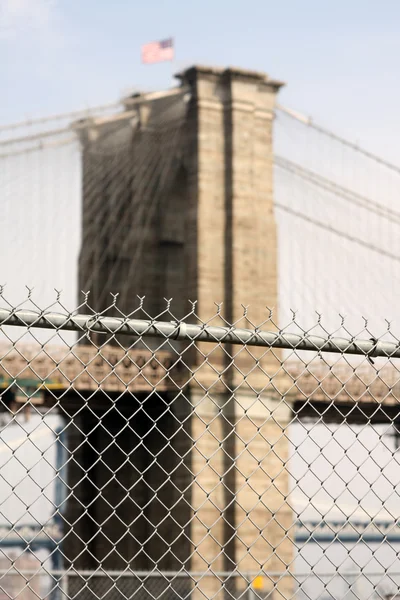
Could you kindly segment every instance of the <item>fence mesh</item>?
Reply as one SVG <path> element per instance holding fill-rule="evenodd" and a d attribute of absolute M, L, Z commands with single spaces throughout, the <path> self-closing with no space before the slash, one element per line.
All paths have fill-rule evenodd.
<path fill-rule="evenodd" d="M 2 293 L 0 315 L 1 448 L 0 455 L 0 598 L 162 599 L 233 598 L 266 599 L 395 598 L 400 586 L 398 555 L 400 549 L 399 500 L 400 467 L 398 457 L 400 373 L 398 367 L 400 344 L 389 324 L 373 335 L 367 325 L 357 334 L 349 332 L 343 319 L 337 332 L 327 332 L 319 315 L 312 330 L 303 331 L 295 318 L 285 327 L 278 328 L 270 312 L 263 323 L 253 323 L 247 308 L 237 323 L 226 323 L 221 306 L 215 306 L 207 321 L 201 320 L 193 303 L 185 319 L 176 319 L 168 302 L 160 315 L 148 315 L 143 298 L 129 316 L 120 314 L 116 299 L 102 315 L 91 310 L 88 295 L 73 313 L 64 308 L 59 294 L 51 307 L 38 307 L 31 293 L 20 305 L 11 305 Z"/>

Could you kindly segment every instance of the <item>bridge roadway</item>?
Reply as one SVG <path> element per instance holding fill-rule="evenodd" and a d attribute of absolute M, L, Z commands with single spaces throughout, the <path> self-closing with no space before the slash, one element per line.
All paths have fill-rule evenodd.
<path fill-rule="evenodd" d="M 72 395 L 75 399 L 94 398 L 96 391 L 102 391 L 102 403 L 108 397 L 113 398 L 118 397 L 127 390 L 133 393 L 149 393 L 155 389 L 160 393 L 175 392 L 193 377 L 193 373 L 179 356 L 171 351 L 159 351 L 152 353 L 148 350 L 136 349 L 128 352 L 112 345 L 102 347 L 100 356 L 97 347 L 79 345 L 72 349 L 53 347 L 43 349 L 31 347 L 5 348 L 0 349 L 0 386 L 3 390 L 3 401 L 22 403 L 29 398 L 32 403 L 51 406 L 61 398 L 63 402 L 72 402 Z M 271 373 L 276 373 L 266 385 L 265 392 L 277 392 L 293 403 L 294 411 L 300 416 L 318 416 L 322 410 L 326 419 L 341 420 L 344 415 L 356 422 L 364 421 L 366 417 L 377 422 L 397 418 L 400 395 L 400 372 L 394 361 L 384 360 L 382 366 L 370 364 L 366 359 L 361 359 L 361 363 L 353 367 L 342 358 L 338 361 L 336 356 L 336 364 L 332 367 L 317 357 L 306 366 L 302 361 L 285 361 L 282 368 L 277 364 L 271 367 Z"/>

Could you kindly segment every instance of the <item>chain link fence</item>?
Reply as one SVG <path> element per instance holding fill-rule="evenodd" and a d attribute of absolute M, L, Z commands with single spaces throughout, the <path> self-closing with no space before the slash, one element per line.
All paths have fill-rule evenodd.
<path fill-rule="evenodd" d="M 87 297 L 73 313 L 65 309 L 59 295 L 51 307 L 37 307 L 32 296 L 16 307 L 2 295 L 0 313 L 1 448 L 0 453 L 0 598 L 158 599 L 238 598 L 260 599 L 395 598 L 399 588 L 400 515 L 399 508 L 400 465 L 398 455 L 400 375 L 399 371 L 400 343 L 389 326 L 373 337 L 367 326 L 355 336 L 346 330 L 345 320 L 334 335 L 326 331 L 318 315 L 313 330 L 303 331 L 295 317 L 285 328 L 278 328 L 271 313 L 263 323 L 253 323 L 246 308 L 240 321 L 227 324 L 219 305 L 207 321 L 200 319 L 194 303 L 184 319 L 175 319 L 168 302 L 160 315 L 147 315 L 144 299 L 130 315 L 121 315 L 115 301 L 102 315 L 91 310 Z"/>

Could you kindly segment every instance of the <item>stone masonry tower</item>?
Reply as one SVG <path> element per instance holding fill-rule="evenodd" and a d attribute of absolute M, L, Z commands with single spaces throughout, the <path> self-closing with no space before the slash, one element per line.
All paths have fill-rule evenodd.
<path fill-rule="evenodd" d="M 276 321 L 277 293 L 277 251 L 272 178 L 272 125 L 276 95 L 282 84 L 261 73 L 229 68 L 224 70 L 195 66 L 178 75 L 180 86 L 161 94 L 137 95 L 126 100 L 124 113 L 76 126 L 82 131 L 83 157 L 83 227 L 79 271 L 80 290 L 91 290 L 90 305 L 100 312 L 110 306 L 110 292 L 119 292 L 118 308 L 129 315 L 137 304 L 137 295 L 146 296 L 145 311 L 155 317 L 165 309 L 165 298 L 173 298 L 171 313 L 179 319 L 190 311 L 188 300 L 197 300 L 196 315 L 204 322 L 216 316 L 216 303 L 223 302 L 222 314 L 226 321 L 250 328 L 264 324 L 268 315 L 267 306 L 273 309 Z M 190 544 L 185 551 L 180 544 L 181 562 L 169 563 L 170 569 L 184 567 L 194 572 L 275 572 L 265 580 L 264 597 L 283 598 L 293 594 L 290 577 L 283 576 L 292 560 L 292 542 L 288 536 L 293 516 L 284 501 L 289 485 L 284 467 L 289 449 L 282 432 L 290 420 L 290 408 L 271 386 L 269 376 L 278 370 L 270 353 L 242 351 L 231 364 L 237 348 L 218 349 L 206 363 L 201 355 L 210 352 L 208 344 L 198 344 L 197 350 L 185 351 L 185 362 L 197 371 L 183 392 L 191 407 L 179 397 L 170 410 L 189 428 L 174 436 L 175 452 L 187 458 L 192 481 L 185 501 L 191 512 L 183 525 Z M 221 597 L 219 578 L 204 577 L 193 591 L 200 598 Z M 239 579 L 232 584 L 238 593 L 243 592 L 245 583 Z M 243 320 L 243 305 L 249 306 L 249 323 Z M 192 441 L 191 453 L 187 454 L 188 439 Z"/>
<path fill-rule="evenodd" d="M 92 127 L 83 128 L 83 236 L 79 265 L 79 290 L 91 289 L 91 304 L 100 311 L 110 304 L 110 292 L 120 292 L 119 307 L 129 312 L 136 294 L 148 296 L 148 312 L 161 311 L 165 306 L 164 297 L 173 297 L 172 311 L 187 314 L 189 299 L 198 301 L 198 311 L 202 318 L 210 317 L 215 310 L 214 302 L 224 302 L 226 319 L 234 322 L 242 312 L 241 304 L 250 305 L 254 322 L 265 320 L 265 307 L 277 308 L 276 237 L 272 192 L 272 121 L 276 94 L 282 84 L 269 79 L 265 74 L 235 69 L 221 70 L 196 66 L 178 75 L 181 86 L 163 94 L 140 95 L 125 100 L 126 112 L 93 122 Z"/>

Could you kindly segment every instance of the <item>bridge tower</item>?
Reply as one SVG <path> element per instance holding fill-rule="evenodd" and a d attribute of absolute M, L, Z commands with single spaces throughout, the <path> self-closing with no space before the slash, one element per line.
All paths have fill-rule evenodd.
<path fill-rule="evenodd" d="M 188 300 L 197 300 L 196 315 L 205 322 L 216 315 L 215 302 L 223 302 L 222 316 L 231 324 L 243 318 L 243 305 L 248 305 L 252 326 L 265 323 L 269 308 L 277 309 L 277 253 L 272 174 L 272 126 L 276 96 L 282 84 L 261 73 L 232 68 L 222 69 L 195 66 L 178 75 L 179 86 L 164 93 L 136 95 L 126 100 L 124 113 L 79 125 L 83 150 L 83 224 L 79 271 L 79 290 L 91 290 L 90 305 L 100 312 L 110 306 L 110 292 L 119 292 L 118 307 L 125 314 L 132 313 L 137 295 L 146 297 L 145 310 L 154 317 L 165 309 L 165 298 L 173 298 L 170 311 L 179 319 L 190 311 Z M 69 561 L 88 569 L 96 559 L 106 568 L 159 569 L 223 572 L 235 570 L 252 573 L 263 570 L 282 574 L 292 559 L 292 543 L 286 533 L 293 523 L 290 509 L 281 506 L 289 485 L 283 467 L 289 448 L 281 432 L 290 420 L 290 409 L 267 384 L 267 373 L 276 368 L 271 357 L 259 355 L 258 367 L 246 351 L 234 359 L 237 369 L 229 368 L 231 348 L 220 349 L 206 365 L 200 355 L 208 349 L 199 343 L 198 350 L 184 355 L 198 370 L 181 397 L 169 404 L 175 420 L 164 416 L 157 426 L 168 432 L 173 446 L 162 451 L 163 438 L 156 430 L 147 436 L 152 420 L 164 413 L 157 395 L 126 405 L 118 415 L 108 412 L 101 425 L 108 434 L 91 433 L 97 417 L 81 410 L 79 430 L 70 436 L 70 451 L 76 450 L 69 472 L 69 486 L 75 486 L 77 499 L 69 502 L 70 522 L 77 523 L 65 552 Z M 221 585 L 217 578 L 205 577 L 195 587 L 200 597 L 215 597 Z M 164 508 L 149 499 L 158 477 L 170 468 L 162 493 Z M 289 577 L 277 578 L 273 597 L 288 597 L 292 592 Z M 103 542 L 93 540 L 84 525 L 92 517 L 102 524 Z M 138 472 L 157 454 L 159 464 L 149 468 L 135 487 Z M 100 483 L 105 492 L 102 499 L 89 503 Z M 91 439 L 90 453 L 82 451 L 82 435 Z M 90 537 L 90 555 L 76 554 Z M 127 498 L 131 493 L 135 509 L 128 518 Z M 106 437 L 118 443 L 120 450 L 107 449 Z M 144 436 L 147 442 L 135 451 L 138 439 Z M 266 581 L 265 595 L 273 588 L 273 580 Z M 176 489 L 186 490 L 177 504 Z M 90 477 L 82 482 L 82 472 L 89 469 Z M 117 470 L 125 455 L 130 460 Z M 244 590 L 244 583 L 238 580 L 235 587 Z M 169 506 L 169 520 L 161 522 Z M 136 410 L 142 401 L 143 417 Z M 108 484 L 109 473 L 118 473 Z M 131 518 L 142 509 L 142 517 Z M 117 550 L 107 539 L 118 543 Z M 128 420 L 130 431 L 122 425 Z"/>

